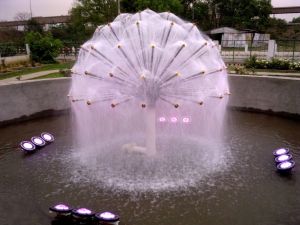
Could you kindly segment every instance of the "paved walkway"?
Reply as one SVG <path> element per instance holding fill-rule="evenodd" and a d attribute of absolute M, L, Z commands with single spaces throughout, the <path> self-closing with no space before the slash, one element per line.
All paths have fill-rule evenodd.
<path fill-rule="evenodd" d="M 23 75 L 22 74 L 20 79 L 19 80 L 19 76 L 14 77 L 1 80 L 0 79 L 0 83 L 6 83 L 4 84 L 9 83 L 15 83 L 17 81 L 21 81 L 28 80 L 38 77 L 44 76 L 52 73 L 56 73 L 60 71 L 58 70 L 48 70 L 46 71 L 42 71 L 34 73 Z"/>
<path fill-rule="evenodd" d="M 283 77 L 300 78 L 300 72 L 298 73 L 292 73 L 276 72 L 256 72 L 253 74 L 244 74 L 247 75 L 252 75 L 256 76 L 254 75 L 263 76 L 268 76 Z M 235 74 L 235 71 L 229 71 L 229 74 Z"/>
<path fill-rule="evenodd" d="M 0 84 L 3 84 L 14 83 L 18 81 L 20 81 L 29 80 L 38 77 L 44 76 L 52 73 L 56 73 L 60 71 L 58 70 L 46 70 L 48 71 L 44 71 L 28 74 L 24 75 L 23 74 L 19 80 L 19 76 L 14 77 L 1 80 L 0 79 Z M 300 73 L 292 73 L 274 72 L 255 72 L 254 76 L 255 75 L 268 76 L 289 77 L 300 78 Z M 235 74 L 235 72 L 233 71 L 229 71 L 230 74 Z M 253 75 L 251 74 L 250 74 L 248 75 Z"/>

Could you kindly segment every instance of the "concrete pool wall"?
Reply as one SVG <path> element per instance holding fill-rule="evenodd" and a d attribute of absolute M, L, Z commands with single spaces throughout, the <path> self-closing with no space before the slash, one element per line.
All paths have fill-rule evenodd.
<path fill-rule="evenodd" d="M 278 77 L 264 76 L 242 75 L 229 75 L 229 83 L 232 94 L 229 101 L 229 107 L 237 108 L 238 109 L 248 111 L 261 111 L 266 113 L 270 113 L 279 115 L 295 117 L 300 118 L 300 78 Z"/>
<path fill-rule="evenodd" d="M 54 113 L 62 112 L 70 108 L 70 104 L 68 100 L 67 95 L 69 91 L 70 83 L 70 78 L 54 78 L 52 79 L 48 79 L 25 81 L 18 81 L 6 83 L 0 81 L 0 124 L 5 124 L 22 120 L 26 120 L 35 117 L 50 115 Z"/>
<path fill-rule="evenodd" d="M 57 78 L 55 79 L 48 79 L 28 81 L 19 81 L 8 83 L 0 83 L 0 124 L 5 124 L 28 119 L 39 116 L 44 116 L 70 109 L 70 103 L 67 97 L 71 82 L 70 78 Z M 259 111 L 276 114 L 292 116 L 300 118 L 300 79 L 295 78 L 277 77 L 272 77 L 237 75 L 229 75 L 229 82 L 232 94 L 229 101 L 229 106 L 240 110 L 253 111 Z"/>

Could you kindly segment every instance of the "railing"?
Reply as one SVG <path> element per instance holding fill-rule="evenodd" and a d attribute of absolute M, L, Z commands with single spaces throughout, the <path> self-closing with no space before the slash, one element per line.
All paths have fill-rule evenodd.
<path fill-rule="evenodd" d="M 252 41 L 248 40 L 222 40 L 221 43 L 217 42 L 222 56 L 225 62 L 230 63 L 243 63 L 248 58 L 255 55 L 256 57 L 261 59 L 282 58 L 288 59 L 292 61 L 300 61 L 300 40 L 256 40 Z M 14 43 L 0 43 L 0 57 L 14 56 L 19 55 L 26 54 L 26 49 L 25 45 Z M 71 60 L 75 60 L 79 52 L 80 46 L 83 43 L 75 42 L 64 42 L 64 47 L 60 51 L 59 59 Z"/>
<path fill-rule="evenodd" d="M 4 57 L 20 55 L 25 55 L 26 53 L 26 48 L 24 44 L 12 43 L 0 43 L 0 57 Z"/>
<path fill-rule="evenodd" d="M 219 46 L 220 51 L 223 58 L 225 62 L 232 63 L 242 63 L 248 58 L 255 55 L 258 58 L 264 59 L 277 58 L 283 58 L 288 59 L 294 61 L 300 61 L 300 40 L 276 40 L 278 41 L 270 40 L 256 40 L 252 41 L 248 40 L 222 40 Z"/>

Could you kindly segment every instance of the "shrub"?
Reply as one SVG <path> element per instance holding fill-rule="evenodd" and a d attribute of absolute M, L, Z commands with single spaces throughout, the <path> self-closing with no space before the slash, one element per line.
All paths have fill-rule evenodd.
<path fill-rule="evenodd" d="M 50 33 L 47 33 L 43 35 L 37 32 L 30 32 L 26 34 L 25 39 L 26 43 L 28 43 L 30 47 L 32 59 L 34 61 L 44 63 L 51 63 L 55 62 L 55 57 L 57 57 L 59 53 L 59 51 L 62 46 L 62 42 L 58 39 L 54 39 Z"/>
<path fill-rule="evenodd" d="M 270 60 L 261 59 L 257 59 L 256 56 L 253 56 L 251 57 L 245 61 L 245 66 L 246 68 L 255 69 L 268 69 L 287 70 L 300 70 L 300 62 L 294 62 L 290 60 L 286 59 L 283 59 L 273 58 Z"/>

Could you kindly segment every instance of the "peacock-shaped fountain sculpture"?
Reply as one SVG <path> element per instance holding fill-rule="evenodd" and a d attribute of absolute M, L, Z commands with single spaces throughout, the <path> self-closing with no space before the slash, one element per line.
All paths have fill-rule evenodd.
<path fill-rule="evenodd" d="M 193 105 L 201 107 L 213 98 L 222 100 L 229 93 L 226 68 L 216 45 L 205 35 L 198 30 L 197 25 L 184 21 L 170 12 L 157 13 L 148 9 L 134 14 L 121 14 L 111 23 L 99 26 L 91 39 L 81 46 L 78 59 L 72 70 L 72 85 L 69 97 L 78 111 L 86 111 L 80 116 L 99 118 L 102 110 L 113 118 L 113 113 L 121 113 L 116 109 L 125 106 L 124 111 L 130 114 L 125 105 L 140 107 L 144 114 L 145 140 L 145 149 L 133 144 L 128 146 L 134 151 L 145 151 L 149 154 L 156 154 L 156 121 L 157 111 L 162 109 L 161 105 L 167 104 L 178 111 L 186 105 Z M 108 130 L 117 128 L 106 127 Z"/>

